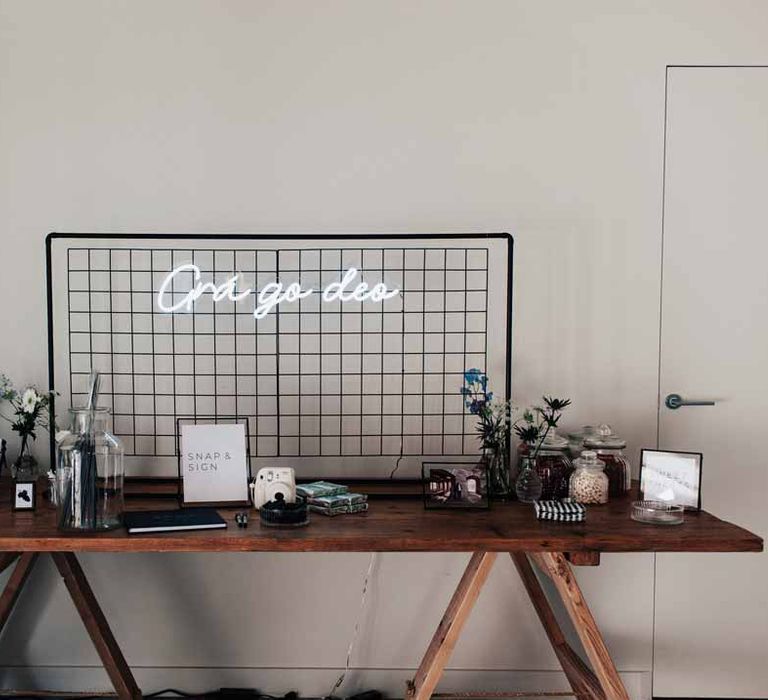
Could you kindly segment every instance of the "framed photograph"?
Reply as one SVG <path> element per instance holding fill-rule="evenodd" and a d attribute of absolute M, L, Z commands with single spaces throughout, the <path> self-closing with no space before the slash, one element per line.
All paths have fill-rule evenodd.
<path fill-rule="evenodd" d="M 179 473 L 179 499 L 183 506 L 221 505 L 226 506 L 245 506 L 249 505 L 250 455 L 247 437 L 249 433 L 248 418 L 228 417 L 199 417 L 177 419 L 177 442 Z"/>
<path fill-rule="evenodd" d="M 640 489 L 643 500 L 655 500 L 683 506 L 688 510 L 701 510 L 701 482 L 703 454 L 695 452 L 666 451 L 643 449 L 641 453 L 640 476 Z"/>
<path fill-rule="evenodd" d="M 34 511 L 36 502 L 36 483 L 32 481 L 26 482 L 19 482 L 13 481 L 13 494 L 12 511 Z"/>
<path fill-rule="evenodd" d="M 488 495 L 488 478 L 487 467 L 481 460 L 469 462 L 422 462 L 422 478 L 424 505 L 426 509 L 486 509 L 490 507 L 490 501 Z"/>

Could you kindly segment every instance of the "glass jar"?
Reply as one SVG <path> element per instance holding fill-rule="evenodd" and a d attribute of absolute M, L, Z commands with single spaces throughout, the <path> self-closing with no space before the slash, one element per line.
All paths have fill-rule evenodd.
<path fill-rule="evenodd" d="M 569 496 L 573 501 L 584 504 L 604 504 L 608 502 L 609 496 L 609 479 L 604 471 L 605 465 L 595 451 L 588 450 L 581 452 L 581 457 L 574 461 L 575 469 L 570 479 L 569 490 Z"/>
<path fill-rule="evenodd" d="M 631 468 L 628 459 L 623 455 L 623 451 L 626 447 L 626 441 L 618 436 L 608 424 L 601 424 L 598 428 L 596 434 L 585 439 L 585 447 L 589 450 L 596 451 L 599 459 L 605 463 L 605 472 L 609 481 L 609 493 L 612 498 L 623 496 L 631 487 Z"/>
<path fill-rule="evenodd" d="M 124 451 L 121 441 L 106 430 L 109 411 L 101 408 L 97 409 L 74 408 L 70 410 L 72 418 L 72 431 L 57 444 L 56 471 L 58 526 L 65 530 L 105 530 L 121 526 L 124 501 Z"/>
<path fill-rule="evenodd" d="M 553 429 L 540 446 L 535 459 L 535 469 L 541 480 L 542 484 L 541 500 L 560 500 L 568 496 L 569 484 L 570 477 L 573 472 L 573 465 L 567 454 L 568 446 L 568 440 L 558 435 Z"/>

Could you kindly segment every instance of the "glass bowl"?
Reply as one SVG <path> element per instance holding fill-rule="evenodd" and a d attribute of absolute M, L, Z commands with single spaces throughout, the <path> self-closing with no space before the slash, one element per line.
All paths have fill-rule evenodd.
<path fill-rule="evenodd" d="M 632 503 L 631 512 L 631 518 L 636 521 L 648 524 L 661 525 L 678 525 L 683 523 L 684 507 L 667 503 L 661 501 L 645 500 L 643 501 L 636 501 Z"/>

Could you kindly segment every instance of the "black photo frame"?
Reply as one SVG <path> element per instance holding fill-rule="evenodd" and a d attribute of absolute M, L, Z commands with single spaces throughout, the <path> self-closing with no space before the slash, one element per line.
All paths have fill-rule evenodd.
<path fill-rule="evenodd" d="M 176 421 L 176 448 L 178 464 L 177 498 L 180 507 L 198 507 L 209 506 L 232 507 L 250 507 L 250 500 L 240 501 L 219 501 L 186 503 L 184 499 L 184 481 L 182 471 L 181 448 L 181 424 L 210 424 L 214 425 L 223 424 L 243 423 L 245 427 L 246 468 L 247 474 L 246 481 L 248 485 L 252 480 L 251 457 L 249 436 L 249 418 L 245 416 L 206 416 L 179 417 Z"/>
<path fill-rule="evenodd" d="M 14 480 L 12 494 L 12 511 L 16 512 L 23 511 L 27 511 L 31 512 L 35 510 L 36 506 L 36 482 L 32 481 L 18 481 Z"/>
<path fill-rule="evenodd" d="M 422 463 L 422 485 L 424 506 L 426 510 L 486 510 L 490 508 L 488 469 L 487 465 L 481 458 L 474 461 L 450 462 L 426 461 Z"/>
<path fill-rule="evenodd" d="M 640 463 L 640 489 L 641 497 L 646 500 L 660 500 L 682 506 L 689 511 L 701 511 L 701 490 L 703 463 L 703 453 L 691 451 L 661 450 L 653 449 L 642 449 Z M 666 469 L 673 470 L 666 474 L 654 477 L 654 482 L 665 480 L 667 488 L 671 489 L 674 495 L 674 499 L 664 499 L 659 497 L 658 489 L 663 487 L 657 482 L 650 490 L 648 482 L 651 468 L 646 465 L 647 455 L 670 456 Z M 682 482 L 682 474 L 677 480 L 674 476 L 675 469 L 680 470 L 680 457 L 690 457 L 696 459 L 695 472 L 696 481 L 695 486 Z M 685 492 L 691 488 L 695 488 L 695 498 Z M 678 460 L 678 467 L 673 463 Z M 657 468 L 653 468 L 653 472 L 657 472 Z M 676 487 L 679 491 L 675 492 Z"/>

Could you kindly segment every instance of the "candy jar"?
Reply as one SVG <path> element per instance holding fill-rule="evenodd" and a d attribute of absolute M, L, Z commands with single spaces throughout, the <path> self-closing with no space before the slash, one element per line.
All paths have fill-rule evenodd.
<path fill-rule="evenodd" d="M 609 494 L 609 479 L 605 473 L 605 463 L 600 459 L 595 451 L 588 450 L 581 452 L 581 457 L 574 461 L 575 470 L 570 478 L 569 495 L 573 501 L 584 504 L 604 504 L 608 502 Z"/>
<path fill-rule="evenodd" d="M 567 497 L 570 477 L 573 471 L 573 467 L 568 455 L 568 440 L 558 435 L 553 428 L 549 433 L 541 445 L 535 459 L 535 469 L 541 479 L 542 487 L 541 500 L 560 500 Z"/>
<path fill-rule="evenodd" d="M 587 437 L 584 442 L 586 448 L 597 452 L 597 457 L 605 463 L 605 472 L 609 482 L 609 493 L 612 498 L 622 496 L 631 489 L 631 470 L 629 462 L 623 454 L 627 442 L 614 433 L 610 425 L 602 423 L 597 429 L 596 434 Z"/>

